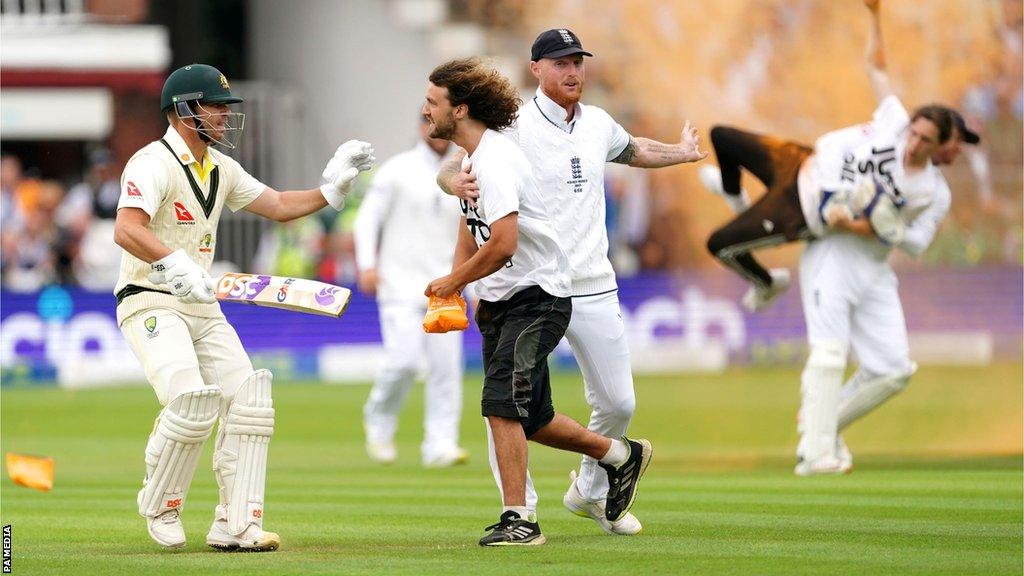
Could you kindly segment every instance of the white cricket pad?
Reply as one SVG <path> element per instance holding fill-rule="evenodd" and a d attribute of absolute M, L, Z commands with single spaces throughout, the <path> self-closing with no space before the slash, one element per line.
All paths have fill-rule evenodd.
<path fill-rule="evenodd" d="M 842 390 L 842 398 L 839 405 L 838 430 L 842 430 L 858 419 L 870 412 L 893 396 L 905 389 L 909 382 L 910 377 L 916 372 L 918 366 L 913 362 L 910 367 L 905 373 L 873 378 L 866 377 L 859 371 Z"/>
<path fill-rule="evenodd" d="M 813 462 L 826 457 L 834 457 L 837 429 L 840 390 L 846 363 L 847 349 L 841 342 L 824 342 L 812 345 L 811 352 L 802 375 L 803 404 L 801 410 L 803 429 L 800 450 L 801 455 L 806 461 Z"/>
<path fill-rule="evenodd" d="M 148 517 L 154 517 L 170 510 L 182 508 L 206 438 L 210 435 L 218 415 L 221 393 L 218 388 L 209 387 L 183 393 L 171 400 L 159 414 L 145 451 L 146 475 L 143 487 L 138 496 L 139 514 Z"/>
<path fill-rule="evenodd" d="M 266 369 L 256 371 L 242 383 L 221 422 L 213 459 L 214 470 L 220 489 L 221 511 L 226 517 L 229 531 L 233 534 L 240 534 L 251 524 L 262 525 L 268 445 L 274 429 L 274 413 L 271 396 L 272 373 Z"/>

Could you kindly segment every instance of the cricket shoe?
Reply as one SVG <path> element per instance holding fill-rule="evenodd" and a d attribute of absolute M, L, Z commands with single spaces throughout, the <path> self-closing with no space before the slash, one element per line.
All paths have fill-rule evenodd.
<path fill-rule="evenodd" d="M 703 186 L 709 191 L 725 200 L 733 211 L 738 214 L 746 210 L 750 205 L 749 195 L 742 187 L 739 195 L 733 195 L 726 192 L 722 184 L 721 173 L 720 168 L 709 164 L 704 164 L 698 171 L 699 178 Z"/>
<path fill-rule="evenodd" d="M 742 298 L 742 304 L 749 312 L 759 312 L 768 308 L 774 301 L 777 297 L 789 289 L 792 283 L 790 270 L 781 268 L 776 268 L 769 270 L 772 280 L 771 285 L 765 288 L 754 286 L 751 287 Z"/>
<path fill-rule="evenodd" d="M 793 472 L 798 476 L 805 477 L 815 475 L 840 475 L 848 473 L 850 469 L 844 467 L 843 463 L 840 459 L 833 456 L 824 456 L 812 461 L 810 461 L 800 458 Z"/>
<path fill-rule="evenodd" d="M 170 509 L 154 517 L 146 517 L 148 532 L 152 539 L 163 547 L 174 549 L 183 547 L 186 543 L 186 539 L 178 509 Z"/>
<path fill-rule="evenodd" d="M 842 473 L 847 474 L 853 471 L 853 459 L 852 454 L 848 448 L 841 434 L 838 434 L 836 441 L 836 456 L 840 463 Z"/>
<path fill-rule="evenodd" d="M 479 540 L 480 546 L 531 546 L 544 544 L 546 540 L 539 527 L 539 523 L 526 520 L 521 518 L 518 513 L 510 510 L 503 513 L 498 522 L 485 528 L 491 532 Z"/>
<path fill-rule="evenodd" d="M 264 531 L 261 527 L 255 524 L 249 524 L 243 532 L 237 535 L 232 535 L 228 530 L 228 522 L 224 519 L 219 519 L 214 521 L 206 538 L 206 544 L 219 550 L 228 551 L 251 552 L 267 552 L 277 550 L 280 545 L 280 537 L 276 533 Z"/>
<path fill-rule="evenodd" d="M 583 497 L 576 485 L 577 474 L 574 469 L 570 474 L 571 484 L 563 499 L 563 504 L 569 511 L 578 516 L 594 520 L 608 535 L 634 535 L 642 531 L 642 524 L 634 515 L 628 512 L 618 521 L 609 521 L 605 516 L 605 501 L 592 502 Z"/>
<path fill-rule="evenodd" d="M 469 460 L 469 453 L 461 447 L 456 447 L 448 451 L 436 454 L 432 454 L 430 457 L 424 456 L 422 463 L 424 467 L 431 468 L 441 468 L 450 467 L 467 463 Z"/>
<path fill-rule="evenodd" d="M 377 442 L 368 440 L 366 443 L 366 452 L 370 459 L 378 463 L 385 464 L 391 464 L 395 462 L 397 458 L 397 450 L 394 442 Z"/>
<path fill-rule="evenodd" d="M 621 520 L 633 505 L 636 495 L 639 482 L 650 462 L 653 452 L 652 444 L 647 439 L 631 440 L 623 436 L 622 441 L 626 443 L 630 452 L 625 462 L 621 466 L 615 467 L 601 462 L 597 463 L 607 472 L 609 485 L 605 506 L 605 518 L 609 521 L 613 522 Z"/>

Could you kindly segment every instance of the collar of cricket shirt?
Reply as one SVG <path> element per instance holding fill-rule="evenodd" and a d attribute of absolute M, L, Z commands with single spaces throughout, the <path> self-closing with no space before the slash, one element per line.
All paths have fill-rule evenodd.
<path fill-rule="evenodd" d="M 177 131 L 171 126 L 169 126 L 163 138 L 168 144 L 179 162 L 183 165 L 187 166 L 191 165 L 194 169 L 197 175 L 205 182 L 208 178 L 214 167 L 220 165 L 211 153 L 209 145 L 201 162 L 193 156 L 189 148 Z"/>
<path fill-rule="evenodd" d="M 565 109 L 554 101 L 544 93 L 542 89 L 538 86 L 533 102 L 544 117 L 552 124 L 565 132 L 572 133 L 576 121 L 581 117 L 582 112 L 582 108 L 577 102 L 572 120 L 568 122 L 565 121 Z"/>

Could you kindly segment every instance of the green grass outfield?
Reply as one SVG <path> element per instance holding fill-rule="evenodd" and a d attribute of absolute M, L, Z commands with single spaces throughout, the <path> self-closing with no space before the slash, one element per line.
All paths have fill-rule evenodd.
<path fill-rule="evenodd" d="M 467 377 L 463 438 L 473 457 L 468 467 L 425 471 L 419 465 L 422 394 L 414 391 L 402 419 L 399 463 L 388 468 L 370 464 L 362 451 L 361 408 L 369 387 L 276 383 L 277 430 L 271 447 L 266 526 L 282 535 L 282 550 L 269 555 L 216 553 L 202 543 L 216 502 L 208 445 L 183 517 L 190 542 L 182 552 L 164 552 L 150 541 L 134 504 L 143 471 L 143 448 L 158 406 L 150 390 L 144 387 L 85 391 L 4 389 L 2 396 L 2 450 L 54 456 L 57 473 L 54 491 L 43 493 L 14 486 L 4 474 L 0 506 L 3 524 L 12 524 L 14 574 L 463 574 L 622 574 L 956 574 L 1022 574 L 1022 376 L 1020 363 L 980 369 L 923 368 L 903 395 L 850 430 L 846 438 L 855 456 L 856 472 L 846 477 L 795 478 L 792 471 L 799 372 L 794 369 L 733 369 L 723 375 L 691 375 L 637 379 L 638 409 L 632 431 L 653 440 L 655 456 L 633 509 L 646 528 L 636 537 L 607 537 L 591 521 L 573 517 L 560 504 L 575 456 L 531 445 L 532 470 L 541 492 L 540 521 L 549 543 L 538 548 L 482 549 L 475 543 L 501 510 L 486 462 L 477 375 Z M 555 379 L 556 407 L 578 418 L 586 417 L 578 375 L 564 374 Z"/>

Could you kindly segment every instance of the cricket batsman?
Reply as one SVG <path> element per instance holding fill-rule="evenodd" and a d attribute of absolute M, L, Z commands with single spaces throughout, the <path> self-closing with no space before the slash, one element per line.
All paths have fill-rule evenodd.
<path fill-rule="evenodd" d="M 279 192 L 261 183 L 232 159 L 211 146 L 236 147 L 245 116 L 229 109 L 243 99 L 232 94 L 227 78 L 211 65 L 192 64 L 172 72 L 162 88 L 161 107 L 170 125 L 162 138 L 143 147 L 129 160 L 122 175 L 114 239 L 123 250 L 116 292 L 118 323 L 162 405 L 145 450 L 145 477 L 136 502 L 152 539 L 165 548 L 182 548 L 186 540 L 180 517 L 204 442 L 219 422 L 212 464 L 219 489 L 219 500 L 206 543 L 222 550 L 273 551 L 281 545 L 279 535 L 263 530 L 264 494 L 268 444 L 275 428 L 271 389 L 272 373 L 265 369 L 255 371 L 235 331 L 227 322 L 215 298 L 209 270 L 216 246 L 218 220 L 225 205 L 233 211 L 242 209 L 283 223 L 313 213 L 328 205 L 340 211 L 355 176 L 373 166 L 373 150 L 368 143 L 352 140 L 341 145 L 322 172 L 327 184 L 308 190 Z"/>

